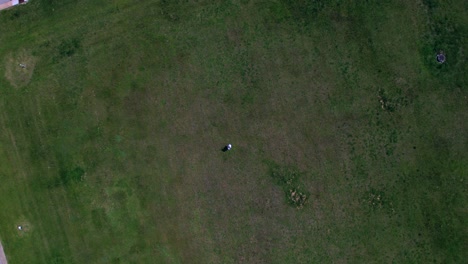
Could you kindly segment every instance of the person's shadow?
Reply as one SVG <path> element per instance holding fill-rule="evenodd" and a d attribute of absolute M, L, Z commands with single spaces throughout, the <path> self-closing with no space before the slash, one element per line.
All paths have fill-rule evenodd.
<path fill-rule="evenodd" d="M 223 152 L 227 152 L 229 149 L 227 145 L 225 146 L 220 150 Z"/>

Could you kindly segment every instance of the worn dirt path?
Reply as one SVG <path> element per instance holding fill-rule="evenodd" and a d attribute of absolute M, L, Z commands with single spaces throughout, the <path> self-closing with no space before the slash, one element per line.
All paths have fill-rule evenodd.
<path fill-rule="evenodd" d="M 3 249 L 1 242 L 0 245 L 0 264 L 7 264 L 7 261 L 6 256 Z"/>

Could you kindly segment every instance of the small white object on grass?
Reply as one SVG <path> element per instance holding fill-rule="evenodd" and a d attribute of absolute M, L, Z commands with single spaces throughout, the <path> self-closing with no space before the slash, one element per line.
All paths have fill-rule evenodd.
<path fill-rule="evenodd" d="M 21 63 L 18 65 L 22 68 L 26 68 L 26 65 L 25 64 L 21 64 Z"/>
<path fill-rule="evenodd" d="M 22 226 L 20 224 L 17 228 L 19 228 L 17 229 L 21 231 L 22 230 Z"/>

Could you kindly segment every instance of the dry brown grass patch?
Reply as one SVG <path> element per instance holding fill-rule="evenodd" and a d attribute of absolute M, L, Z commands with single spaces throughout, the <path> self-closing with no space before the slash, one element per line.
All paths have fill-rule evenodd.
<path fill-rule="evenodd" d="M 18 236 L 22 237 L 29 234 L 33 229 L 33 227 L 29 221 L 24 217 L 21 217 L 15 224 L 15 228 L 17 231 Z"/>
<path fill-rule="evenodd" d="M 35 67 L 37 60 L 37 58 L 32 55 L 31 52 L 23 49 L 13 53 L 8 54 L 5 59 L 5 77 L 10 83 L 10 84 L 16 88 L 20 88 L 26 86 L 30 81 L 32 77 Z"/>

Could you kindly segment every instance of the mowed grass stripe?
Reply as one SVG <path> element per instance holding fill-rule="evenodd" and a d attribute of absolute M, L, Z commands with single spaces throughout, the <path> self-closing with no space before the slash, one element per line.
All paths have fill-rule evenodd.
<path fill-rule="evenodd" d="M 17 191 L 13 195 L 9 196 L 12 202 L 16 201 L 15 209 L 8 210 L 4 210 L 5 218 L 1 218 L 10 220 L 8 226 L 10 230 L 9 235 L 17 234 L 17 225 L 23 225 L 23 222 L 28 223 L 31 216 L 38 213 L 37 210 L 37 200 L 35 199 L 32 201 L 27 198 L 31 192 L 28 185 L 26 177 L 29 176 L 25 169 L 25 166 L 18 151 L 16 144 L 17 138 L 13 135 L 11 130 L 5 127 L 6 116 L 2 114 L 3 131 L 8 138 L 8 142 L 13 146 L 12 151 L 5 156 L 9 157 L 5 162 L 3 167 L 7 168 L 11 166 L 15 170 L 10 170 L 10 174 L 14 188 L 18 188 Z M 39 237 L 35 237 L 36 244 L 47 247 L 48 243 L 42 243 L 42 238 L 40 237 L 43 233 L 39 222 L 36 226 L 36 223 L 33 228 L 38 228 Z M 45 260 L 43 253 L 46 252 L 44 248 L 38 247 L 34 248 L 30 248 L 27 246 L 23 246 L 27 251 L 28 247 L 32 252 L 36 252 L 37 256 L 41 257 Z M 8 249 L 9 241 L 4 242 L 6 248 Z M 17 209 L 21 209 L 19 212 Z"/>
<path fill-rule="evenodd" d="M 15 167 L 20 169 L 19 173 L 22 183 L 26 187 L 25 194 L 36 193 L 36 196 L 33 203 L 29 204 L 32 215 L 32 217 L 37 217 L 35 222 L 41 223 L 44 221 L 54 224 L 46 229 L 49 234 L 54 234 L 56 231 L 61 232 L 65 231 L 63 228 L 62 219 L 67 219 L 68 217 L 61 215 L 59 210 L 60 206 L 67 205 L 67 201 L 61 197 L 57 197 L 52 193 L 44 195 L 42 192 L 34 192 L 30 184 L 34 184 L 38 177 L 42 177 L 46 176 L 41 167 L 36 167 L 37 172 L 32 172 L 24 163 L 23 161 L 19 160 Z M 70 255 L 70 252 L 68 248 L 68 239 L 64 232 L 60 235 L 55 236 L 56 241 L 50 241 L 44 244 L 46 248 L 40 251 L 44 251 L 48 254 L 59 254 Z M 34 124 L 27 124 L 31 126 L 26 129 L 23 128 L 23 124 L 19 124 L 20 128 L 29 132 L 20 133 L 17 135 L 27 135 L 34 131 Z M 17 149 L 16 142 L 23 142 L 28 140 L 16 137 L 10 134 L 13 144 Z M 58 243 L 54 246 L 58 248 L 57 252 L 53 252 L 54 249 L 49 249 L 49 243 L 53 245 L 54 242 Z M 41 131 L 37 130 L 34 134 L 40 137 Z M 41 229 L 40 225 L 31 225 L 35 228 Z M 29 183 L 26 178 L 32 179 L 34 181 Z M 44 147 L 43 143 L 39 139 L 39 144 Z M 34 110 L 29 113 L 37 113 L 33 107 Z M 34 220 L 27 219 L 27 221 L 31 222 Z M 45 236 L 43 232 L 38 234 Z M 24 146 L 19 146 L 19 148 L 24 148 Z M 65 240 L 59 240 L 63 238 Z"/>

